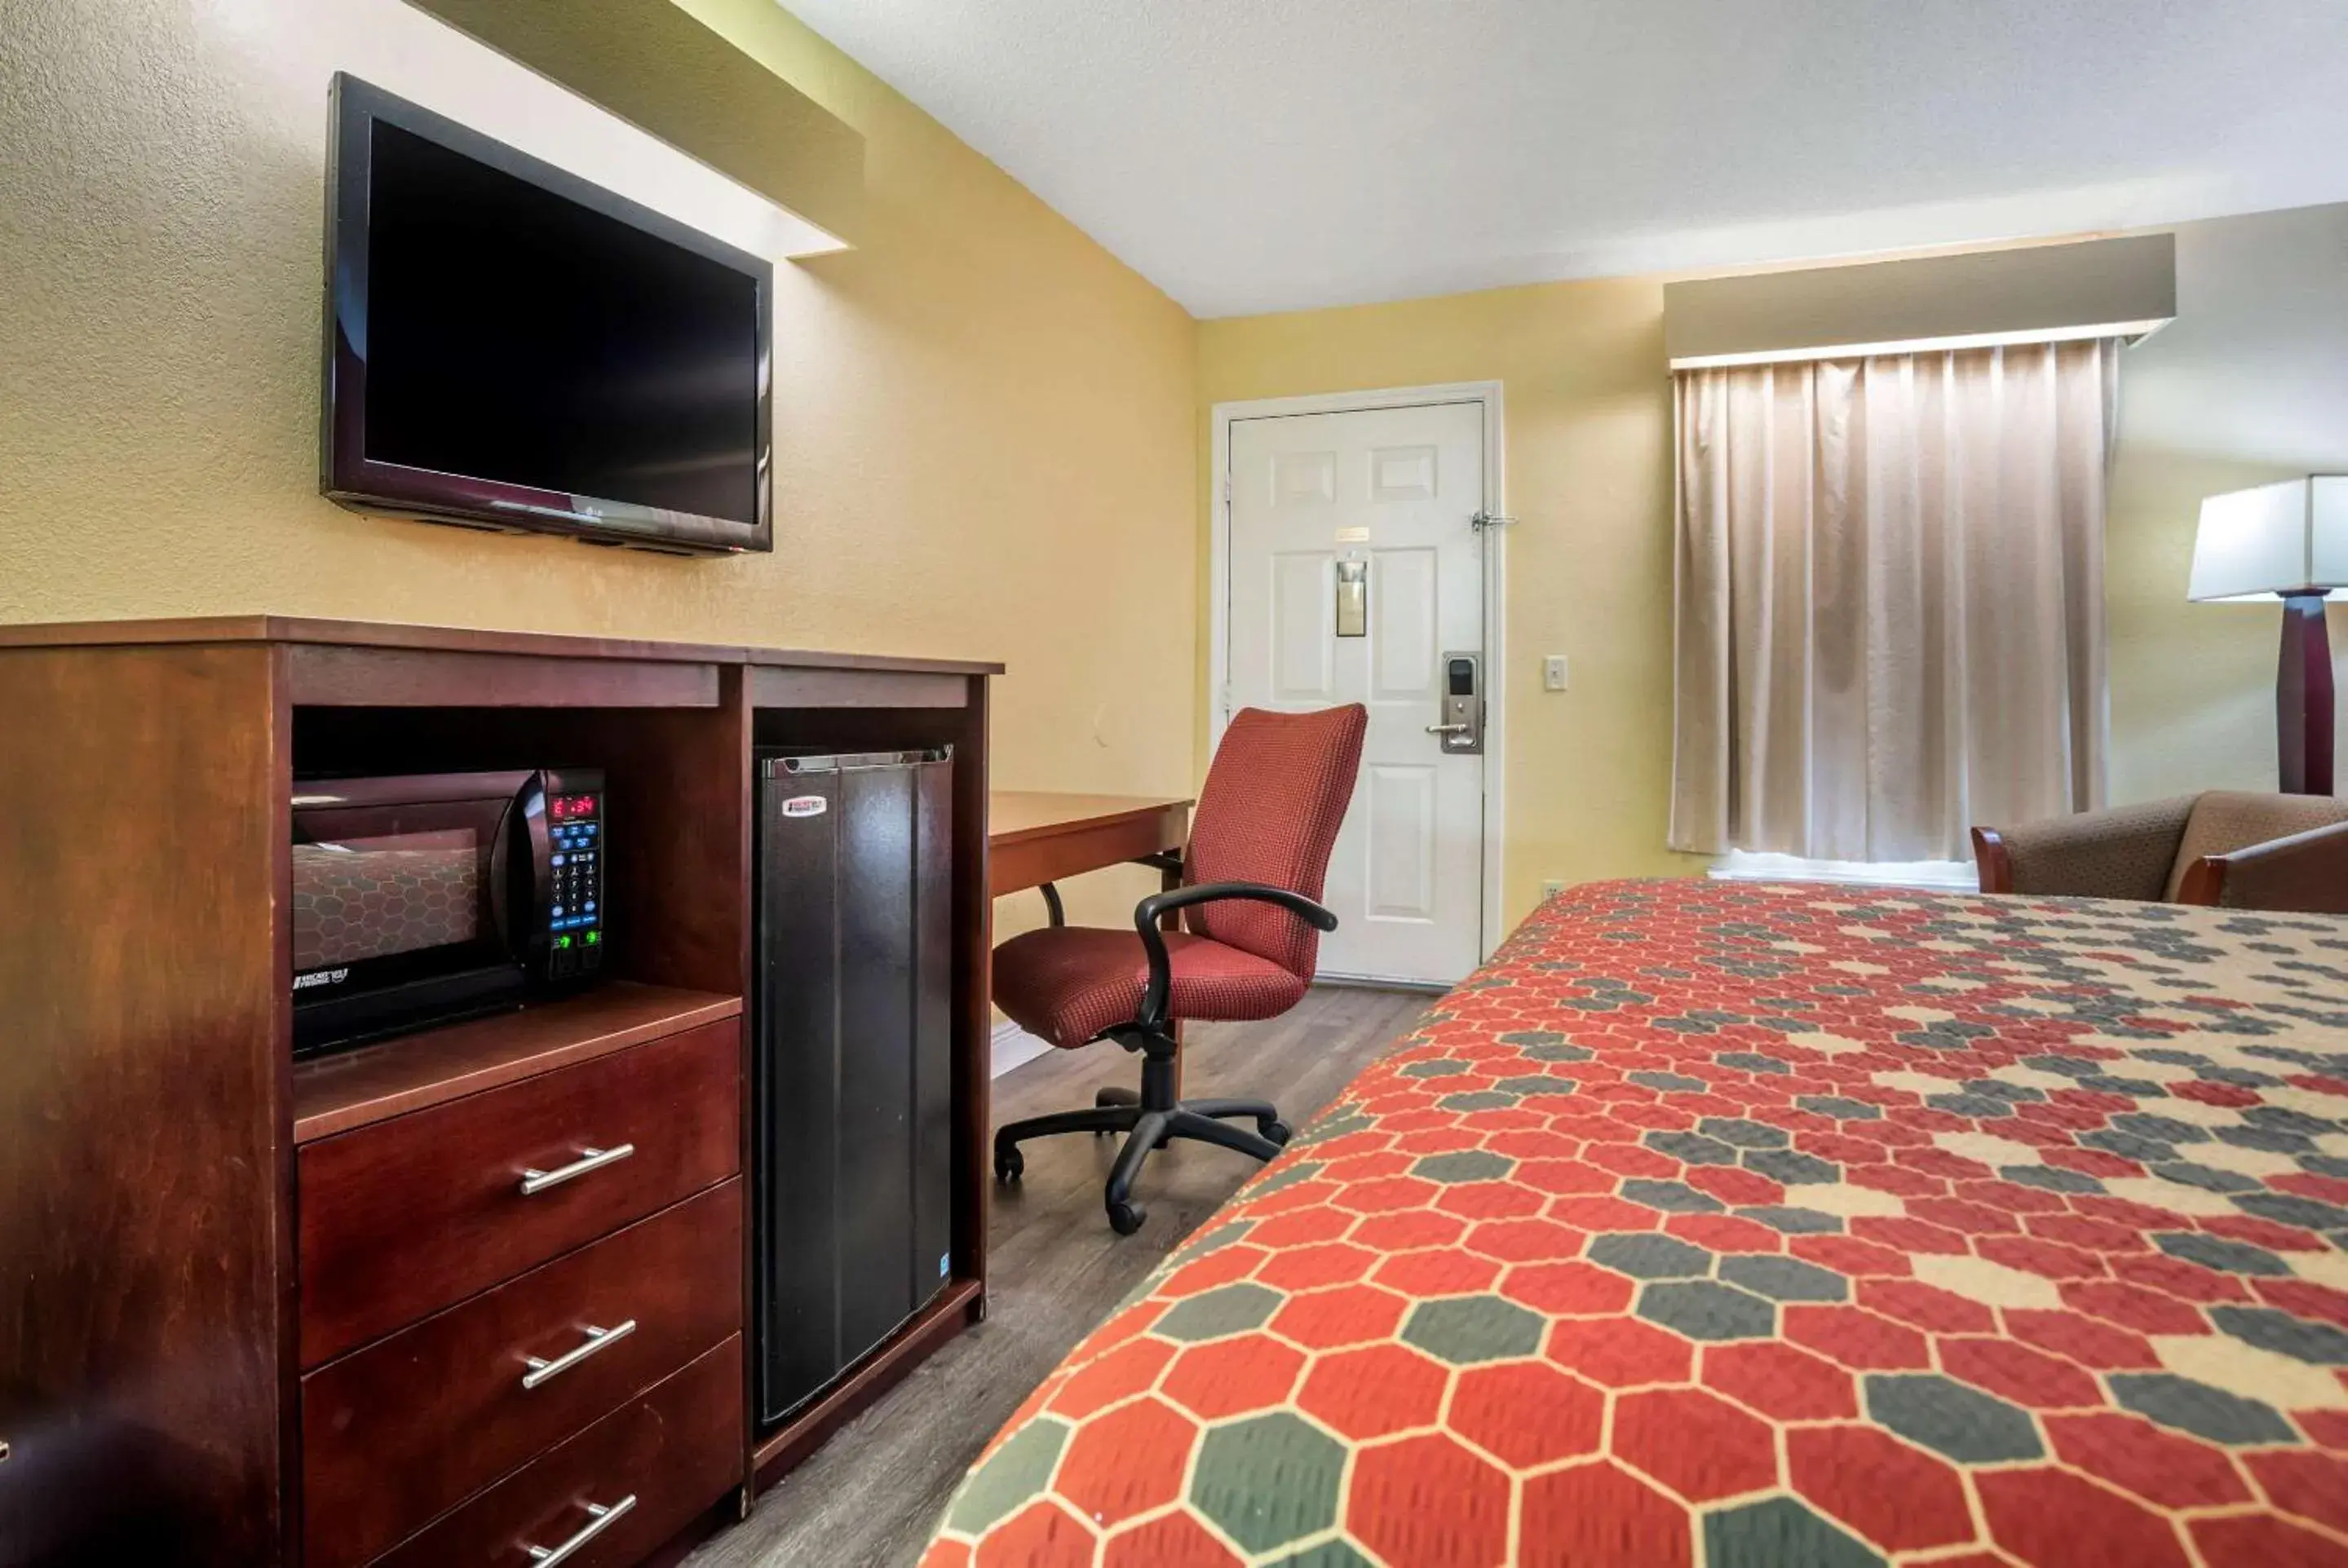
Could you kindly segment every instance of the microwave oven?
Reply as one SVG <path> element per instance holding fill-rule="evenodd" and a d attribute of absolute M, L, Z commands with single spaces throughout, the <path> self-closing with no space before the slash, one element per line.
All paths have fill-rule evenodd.
<path fill-rule="evenodd" d="M 569 769 L 296 780 L 291 816 L 292 996 L 295 1055 L 302 1056 L 520 1003 L 592 979 L 604 968 L 604 778 L 599 770 Z"/>

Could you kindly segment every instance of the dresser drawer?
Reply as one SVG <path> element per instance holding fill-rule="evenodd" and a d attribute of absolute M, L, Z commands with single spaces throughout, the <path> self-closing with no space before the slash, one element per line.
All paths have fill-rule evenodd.
<path fill-rule="evenodd" d="M 489 1483 L 618 1408 L 742 1328 L 743 1183 L 735 1179 L 314 1372 L 301 1385 L 305 1568 L 339 1568 L 366 1562 Z"/>
<path fill-rule="evenodd" d="M 727 1020 L 303 1146 L 298 1154 L 297 1194 L 301 1361 L 308 1368 L 716 1184 L 739 1168 L 739 1020 Z M 559 1174 L 597 1152 L 632 1151 L 563 1180 Z M 559 1176 L 535 1192 L 523 1191 L 530 1171 Z"/>
<path fill-rule="evenodd" d="M 593 1536 L 564 1561 L 566 1568 L 618 1568 L 639 1563 L 746 1478 L 742 1340 L 738 1337 L 708 1352 L 633 1403 L 600 1420 L 376 1561 L 378 1568 L 530 1568 L 532 1546 L 552 1553 L 591 1528 Z M 613 1512 L 598 1519 L 589 1503 Z"/>

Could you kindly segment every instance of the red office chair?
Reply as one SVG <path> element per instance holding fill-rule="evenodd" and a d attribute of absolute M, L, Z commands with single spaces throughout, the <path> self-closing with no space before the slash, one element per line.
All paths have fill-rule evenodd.
<path fill-rule="evenodd" d="M 1143 1056 L 1140 1092 L 1105 1088 L 1093 1107 L 1006 1124 L 994 1135 L 996 1178 L 1014 1181 L 1024 1171 L 1021 1141 L 1061 1132 L 1128 1132 L 1104 1192 L 1111 1226 L 1130 1235 L 1146 1217 L 1129 1194 L 1145 1158 L 1173 1138 L 1195 1138 L 1269 1161 L 1292 1134 L 1270 1102 L 1177 1098 L 1175 1020 L 1262 1020 L 1285 1012 L 1303 998 L 1314 972 L 1317 933 L 1335 929 L 1337 917 L 1315 901 L 1354 785 L 1366 723 L 1366 710 L 1358 704 L 1301 714 L 1245 709 L 1231 720 L 1214 758 L 1194 817 L 1184 886 L 1141 900 L 1135 909 L 1136 934 L 1061 925 L 1057 895 L 1045 888 L 1054 924 L 1006 941 L 994 952 L 993 999 L 1022 1028 L 1066 1050 L 1106 1037 Z M 1181 910 L 1184 930 L 1160 930 L 1161 916 Z M 1226 1123 L 1252 1118 L 1256 1133 Z"/>

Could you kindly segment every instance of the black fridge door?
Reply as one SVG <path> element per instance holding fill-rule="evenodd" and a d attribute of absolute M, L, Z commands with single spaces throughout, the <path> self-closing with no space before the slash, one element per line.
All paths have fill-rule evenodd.
<path fill-rule="evenodd" d="M 942 752 L 848 757 L 761 757 L 758 807 L 757 1311 L 760 1421 L 771 1426 L 887 1338 L 933 1297 L 950 1274 L 950 761 Z"/>

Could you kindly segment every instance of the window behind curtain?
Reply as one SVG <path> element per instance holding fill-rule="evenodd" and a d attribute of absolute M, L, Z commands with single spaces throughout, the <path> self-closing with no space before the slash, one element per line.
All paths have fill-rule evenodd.
<path fill-rule="evenodd" d="M 1866 862 L 1962 859 L 1972 823 L 2024 821 L 2102 804 L 2107 742 L 2102 532 L 2120 341 L 2109 340 L 1681 372 L 1676 378 L 1678 439 L 1676 696 L 1672 846 L 1708 854 L 1734 849 Z"/>

